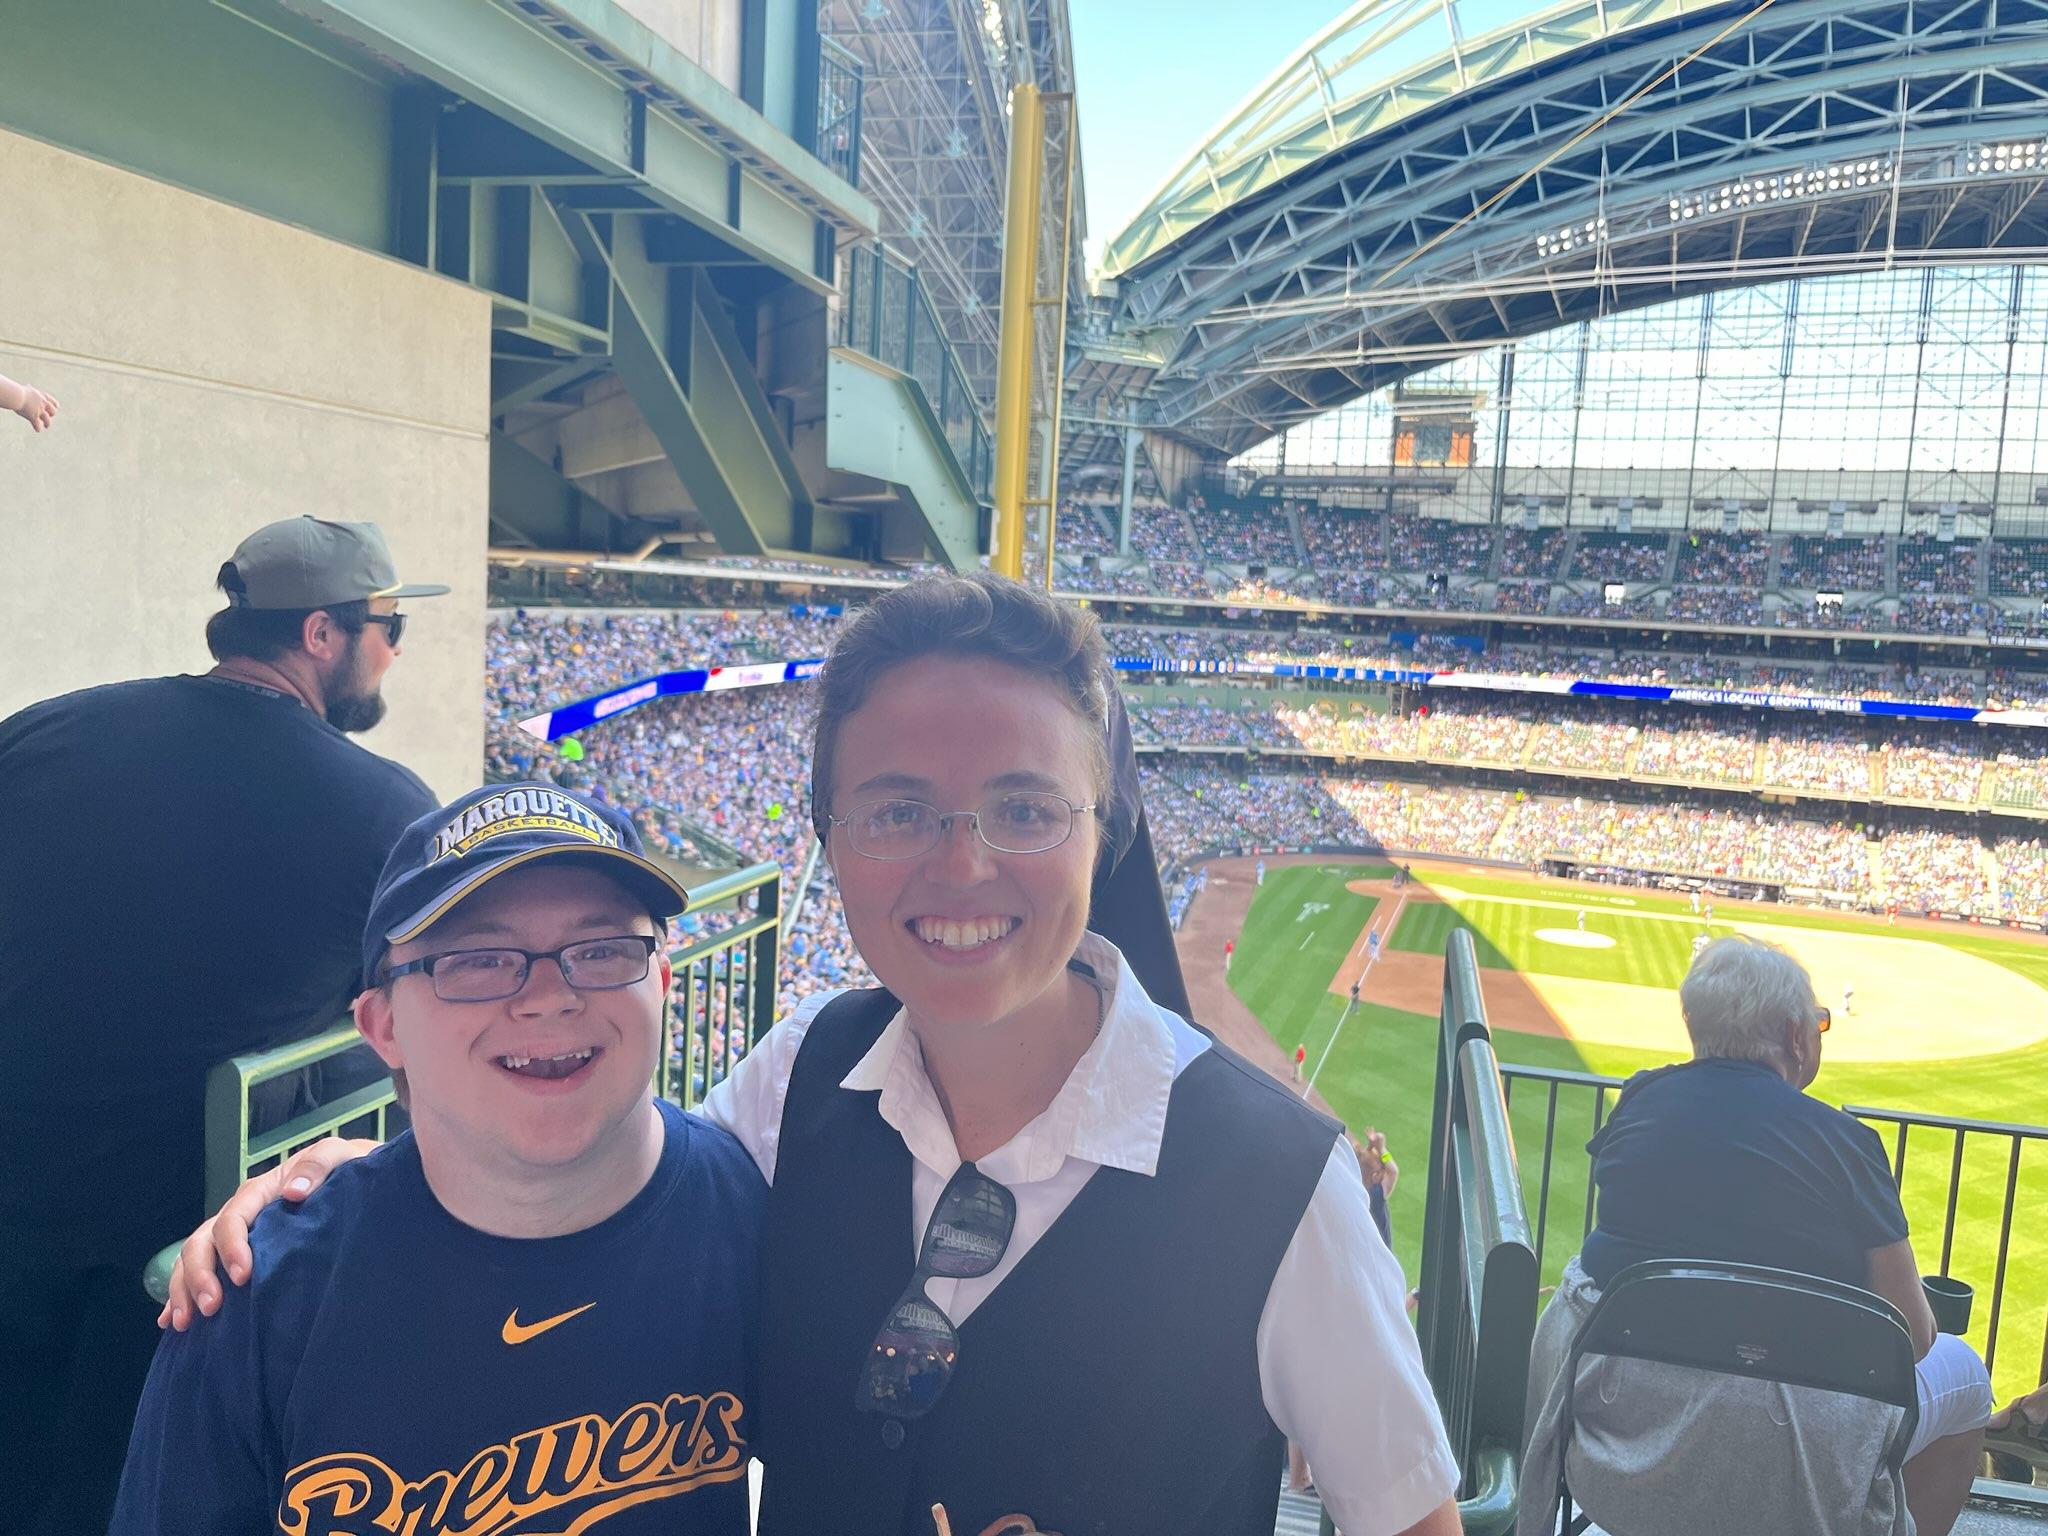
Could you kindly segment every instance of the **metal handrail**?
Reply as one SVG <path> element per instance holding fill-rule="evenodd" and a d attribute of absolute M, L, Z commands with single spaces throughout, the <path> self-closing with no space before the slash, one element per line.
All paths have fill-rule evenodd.
<path fill-rule="evenodd" d="M 864 67 L 859 57 L 830 36 L 819 36 L 820 47 L 815 156 L 850 185 L 859 186 L 864 88 Z"/>
<path fill-rule="evenodd" d="M 2001 1215 L 1995 1241 L 1988 1305 L 1981 1311 L 1986 1367 L 1995 1367 L 2007 1311 L 2006 1298 L 2014 1214 L 2018 1206 L 2022 1151 L 2030 1144 L 2048 1143 L 2048 1127 L 2011 1122 L 1969 1119 L 1914 1111 L 1846 1105 L 1843 1111 L 1879 1131 L 1889 1146 L 1893 1183 L 1903 1189 L 1908 1152 L 1916 1130 L 1937 1138 L 1935 1156 L 1947 1150 L 1938 1273 L 1949 1276 L 1955 1255 L 1966 1154 L 1973 1139 L 2005 1144 Z M 1591 1095 L 1589 1112 L 1582 1123 L 1596 1135 L 1625 1079 L 1596 1073 L 1510 1064 L 1501 1070 L 1510 1107 L 1518 1083 L 1543 1091 L 1541 1160 L 1534 1184 L 1537 1215 L 1535 1250 L 1540 1265 L 1546 1258 L 1554 1183 L 1558 1183 L 1560 1091 L 1581 1090 Z M 1578 1240 L 1582 1241 L 1593 1225 L 1595 1200 L 1590 1158 L 1574 1138 L 1573 1165 L 1585 1169 L 1585 1189 Z M 2048 1324 L 2044 1324 L 2043 1364 L 2048 1370 Z"/>
<path fill-rule="evenodd" d="M 1511 1528 L 1515 1516 L 1530 1350 L 1536 1317 L 1537 1271 L 1499 1064 L 1493 1050 L 1471 933 L 1462 927 L 1452 931 L 1446 949 L 1426 1203 L 1418 1327 L 1425 1366 L 1463 1475 L 1459 1513 L 1467 1533 L 1492 1536 Z"/>
<path fill-rule="evenodd" d="M 992 440 L 979 403 L 923 285 L 918 269 L 877 242 L 841 253 L 840 344 L 896 369 L 919 387 L 938 422 L 966 482 L 978 500 L 988 503 L 993 469 Z"/>

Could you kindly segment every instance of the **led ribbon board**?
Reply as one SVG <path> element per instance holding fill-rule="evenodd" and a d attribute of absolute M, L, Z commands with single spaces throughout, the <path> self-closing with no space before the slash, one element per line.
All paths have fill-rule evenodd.
<path fill-rule="evenodd" d="M 1384 682 L 1420 687 L 1766 708 L 1784 711 L 2048 728 L 2048 711 L 1991 709 L 1909 701 L 1817 695 L 1783 690 L 1752 690 L 1661 684 L 1628 684 L 1589 679 L 1550 678 L 1484 672 L 1284 663 L 1264 663 L 1121 656 L 1112 659 L 1116 670 L 1129 673 L 1260 676 L 1346 682 Z M 542 741 L 554 741 L 638 708 L 661 697 L 765 686 L 812 679 L 823 666 L 823 658 L 674 671 L 641 679 L 520 721 L 519 728 Z"/>
<path fill-rule="evenodd" d="M 556 708 L 517 722 L 520 729 L 543 741 L 555 741 L 631 711 L 662 697 L 766 686 L 810 679 L 823 667 L 823 658 L 680 670 L 658 674 Z"/>

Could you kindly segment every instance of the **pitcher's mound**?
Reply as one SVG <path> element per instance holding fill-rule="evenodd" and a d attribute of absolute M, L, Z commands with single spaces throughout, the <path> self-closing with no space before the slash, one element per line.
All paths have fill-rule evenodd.
<path fill-rule="evenodd" d="M 1545 942 L 1570 947 L 1589 949 L 1603 949 L 1615 947 L 1615 941 L 1611 936 L 1573 929 L 1539 928 L 1534 931 L 1534 937 Z"/>

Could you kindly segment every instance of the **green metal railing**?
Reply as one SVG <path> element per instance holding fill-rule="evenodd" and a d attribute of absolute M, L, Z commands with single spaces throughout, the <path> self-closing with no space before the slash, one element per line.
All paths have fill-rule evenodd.
<path fill-rule="evenodd" d="M 670 952 L 672 968 L 670 1043 L 658 1073 L 657 1093 L 687 1109 L 694 1108 L 774 1022 L 780 943 L 782 870 L 775 862 L 751 866 L 692 889 L 689 912 L 732 918 L 734 922 Z"/>
<path fill-rule="evenodd" d="M 916 269 L 877 244 L 841 253 L 841 344 L 886 364 L 913 379 L 922 390 L 971 489 L 980 501 L 988 503 L 993 465 L 992 440 L 966 376 L 942 329 Z"/>
<path fill-rule="evenodd" d="M 1846 1105 L 1845 1112 L 1873 1127 L 1889 1144 L 1893 1179 L 1912 1210 L 1942 1209 L 1936 1273 L 1968 1279 L 1977 1289 L 1970 1337 L 1995 1372 L 2004 1329 L 2013 1312 L 2010 1291 L 2014 1211 L 2039 1211 L 2048 1199 L 2048 1167 L 2038 1155 L 2022 1160 L 2027 1148 L 2048 1146 L 2048 1128 Z M 1536 1206 L 1536 1256 L 1542 1273 L 1550 1275 L 1581 1246 L 1594 1221 L 1595 1203 L 1587 1143 L 1605 1121 L 1624 1079 L 1585 1072 L 1509 1064 L 1501 1070 L 1513 1124 L 1536 1165 L 1525 1195 Z M 1958 1212 L 1962 1192 L 1972 1186 L 1998 1190 L 2000 1211 L 1996 1227 Z M 1925 1228 L 1915 1231 L 1915 1256 L 1925 1264 L 1936 1252 Z M 2048 1323 L 2043 1323 L 2042 1370 L 2048 1372 Z M 2029 1353 L 2024 1378 L 2036 1381 Z M 1909 1148 L 1929 1148 L 1909 1163 Z M 2034 1340 L 2023 1334 L 2018 1347 L 2029 1349 Z M 1552 1251 L 1553 1224 L 1563 1231 Z M 2023 1201 L 2023 1184 L 2034 1192 Z M 1557 1144 L 1561 1125 L 1566 1145 Z"/>
<path fill-rule="evenodd" d="M 1496 1536 L 1511 1529 L 1516 1515 L 1529 1359 L 1537 1308 L 1537 1259 L 1525 1210 L 1500 1070 L 1492 1045 L 1470 931 L 1460 927 L 1451 933 L 1446 948 L 1425 1214 L 1418 1326 L 1424 1362 L 1464 1478 L 1458 1494 L 1461 1520 L 1469 1536 Z"/>
<path fill-rule="evenodd" d="M 857 56 L 830 37 L 820 37 L 820 50 L 815 151 L 817 158 L 849 184 L 858 188 L 862 137 L 863 65 Z"/>
<path fill-rule="evenodd" d="M 666 1046 L 657 1068 L 656 1091 L 685 1108 L 693 1108 L 774 1022 L 780 939 L 781 869 L 763 862 L 693 887 L 686 912 L 720 926 L 671 950 L 672 981 Z M 344 1021 L 319 1034 L 274 1049 L 235 1056 L 211 1069 L 205 1088 L 205 1205 L 217 1210 L 245 1179 L 278 1165 L 296 1151 L 330 1134 L 387 1139 L 396 1095 L 388 1076 L 339 1093 L 271 1128 L 258 1130 L 253 1105 L 265 1087 L 336 1061 L 361 1043 L 353 1022 Z M 145 1290 L 161 1303 L 178 1250 L 175 1243 L 157 1254 L 144 1271 Z"/>

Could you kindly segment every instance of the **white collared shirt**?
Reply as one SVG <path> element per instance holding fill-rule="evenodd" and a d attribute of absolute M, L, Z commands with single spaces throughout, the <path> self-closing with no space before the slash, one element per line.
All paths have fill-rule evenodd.
<path fill-rule="evenodd" d="M 1340 1136 L 1273 1280 L 1257 1331 L 1263 1403 L 1276 1424 L 1305 1451 L 1324 1504 L 1346 1536 L 1390 1536 L 1418 1522 L 1454 1493 L 1459 1476 L 1405 1311 L 1405 1282 L 1373 1223 L 1354 1154 Z M 1016 1222 L 1004 1259 L 991 1274 L 974 1280 L 930 1280 L 927 1294 L 956 1323 L 964 1322 L 1056 1221 L 1099 1166 L 1155 1174 L 1174 1078 L 1210 1045 L 1206 1036 L 1150 1000 L 1113 945 L 1089 933 L 1076 953 L 1107 990 L 1104 1026 L 1046 1109 L 976 1166 L 1016 1195 Z M 941 1193 L 962 1162 L 907 1017 L 900 1010 L 840 1086 L 879 1092 L 878 1113 L 902 1137 L 912 1157 L 912 1226 L 905 1239 L 914 1254 Z M 708 1094 L 700 1112 L 738 1137 L 772 1184 L 785 1096 L 797 1053 L 828 993 L 809 996 Z"/>

